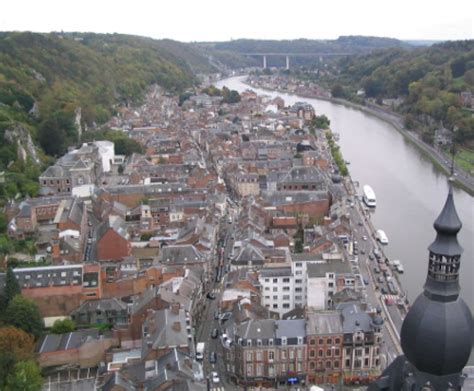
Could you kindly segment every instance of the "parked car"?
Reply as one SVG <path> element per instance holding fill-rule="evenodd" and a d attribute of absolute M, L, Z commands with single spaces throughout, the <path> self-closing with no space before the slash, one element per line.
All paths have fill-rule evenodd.
<path fill-rule="evenodd" d="M 369 260 L 373 261 L 374 260 L 374 256 L 371 254 L 368 255 Z"/>
<path fill-rule="evenodd" d="M 380 275 L 377 279 L 377 282 L 382 283 L 384 282 L 384 278 L 381 276 Z"/>
<path fill-rule="evenodd" d="M 363 280 L 365 285 L 369 285 L 369 279 L 366 277 L 364 277 Z"/>
<path fill-rule="evenodd" d="M 385 295 L 388 294 L 388 290 L 384 287 L 381 287 L 381 293 Z"/>
<path fill-rule="evenodd" d="M 217 297 L 211 292 L 210 291 L 207 295 L 207 298 L 213 300 Z"/>
<path fill-rule="evenodd" d="M 219 376 L 217 372 L 212 372 L 211 374 L 212 382 L 215 383 L 215 384 L 220 382 Z"/>
<path fill-rule="evenodd" d="M 219 311 L 216 310 L 214 313 L 214 319 L 217 320 L 218 320 L 220 316 Z"/>
<path fill-rule="evenodd" d="M 373 269 L 374 273 L 379 274 L 380 273 L 380 269 L 378 267 L 374 267 Z"/>
<path fill-rule="evenodd" d="M 211 333 L 211 337 L 214 339 L 216 339 L 217 338 L 219 333 L 217 328 L 214 328 Z"/>

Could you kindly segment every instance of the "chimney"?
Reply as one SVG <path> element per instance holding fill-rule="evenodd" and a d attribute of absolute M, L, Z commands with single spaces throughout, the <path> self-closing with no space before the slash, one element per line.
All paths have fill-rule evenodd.
<path fill-rule="evenodd" d="M 181 322 L 177 321 L 173 323 L 172 328 L 175 332 L 180 332 L 181 330 Z"/>
<path fill-rule="evenodd" d="M 180 305 L 179 303 L 173 303 L 171 306 L 171 313 L 175 315 L 179 315 Z"/>

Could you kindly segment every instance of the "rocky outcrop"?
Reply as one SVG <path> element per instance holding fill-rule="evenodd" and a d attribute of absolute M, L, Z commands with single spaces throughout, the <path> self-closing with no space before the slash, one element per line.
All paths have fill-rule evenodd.
<path fill-rule="evenodd" d="M 26 161 L 28 157 L 31 157 L 32 161 L 39 165 L 40 161 L 36 147 L 34 144 L 28 129 L 18 123 L 14 128 L 10 129 L 6 129 L 4 135 L 4 140 L 8 143 L 12 145 L 17 145 L 17 149 L 18 159 L 24 162 Z"/>

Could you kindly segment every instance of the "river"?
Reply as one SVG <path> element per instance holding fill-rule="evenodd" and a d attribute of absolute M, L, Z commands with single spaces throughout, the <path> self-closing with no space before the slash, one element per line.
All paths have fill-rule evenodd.
<path fill-rule="evenodd" d="M 428 247 L 436 237 L 433 223 L 443 207 L 448 191 L 448 184 L 446 176 L 439 172 L 430 160 L 423 155 L 415 146 L 407 141 L 393 126 L 378 118 L 356 109 L 323 100 L 305 98 L 283 93 L 252 88 L 255 92 L 275 97 L 280 95 L 288 106 L 298 101 L 305 101 L 313 105 L 318 115 L 324 114 L 330 118 L 332 131 L 340 135 L 339 142 L 344 158 L 350 162 L 349 169 L 352 179 L 360 183 L 360 194 L 364 184 L 370 184 L 376 193 L 377 207 L 371 218 L 375 228 L 385 230 L 390 244 L 384 249 L 390 259 L 400 259 L 405 269 L 405 273 L 401 275 L 401 281 L 411 302 L 420 294 L 426 277 L 428 261 Z M 474 313 L 474 285 L 472 281 L 474 277 L 474 199 L 462 190 L 454 189 L 454 197 L 457 211 L 463 223 L 458 239 L 464 250 L 461 260 L 461 295 Z M 215 83 L 220 88 L 224 86 L 242 92 L 249 87 L 242 82 L 245 77 L 234 77 Z"/>

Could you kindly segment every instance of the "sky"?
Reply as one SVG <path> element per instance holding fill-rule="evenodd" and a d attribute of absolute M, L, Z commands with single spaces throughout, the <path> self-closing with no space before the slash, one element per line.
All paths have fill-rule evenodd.
<path fill-rule="evenodd" d="M 169 38 L 185 42 L 196 41 L 224 41 L 241 38 L 268 39 L 334 39 L 342 35 L 358 35 L 390 37 L 402 39 L 453 40 L 474 38 L 474 0 L 399 0 L 395 1 L 379 0 L 300 0 L 296 1 L 268 0 L 240 0 L 236 1 L 218 0 L 147 0 L 83 0 L 75 2 L 64 0 L 5 0 L 0 8 L 0 31 L 32 31 L 36 32 L 67 31 L 132 34 L 157 38 Z"/>

